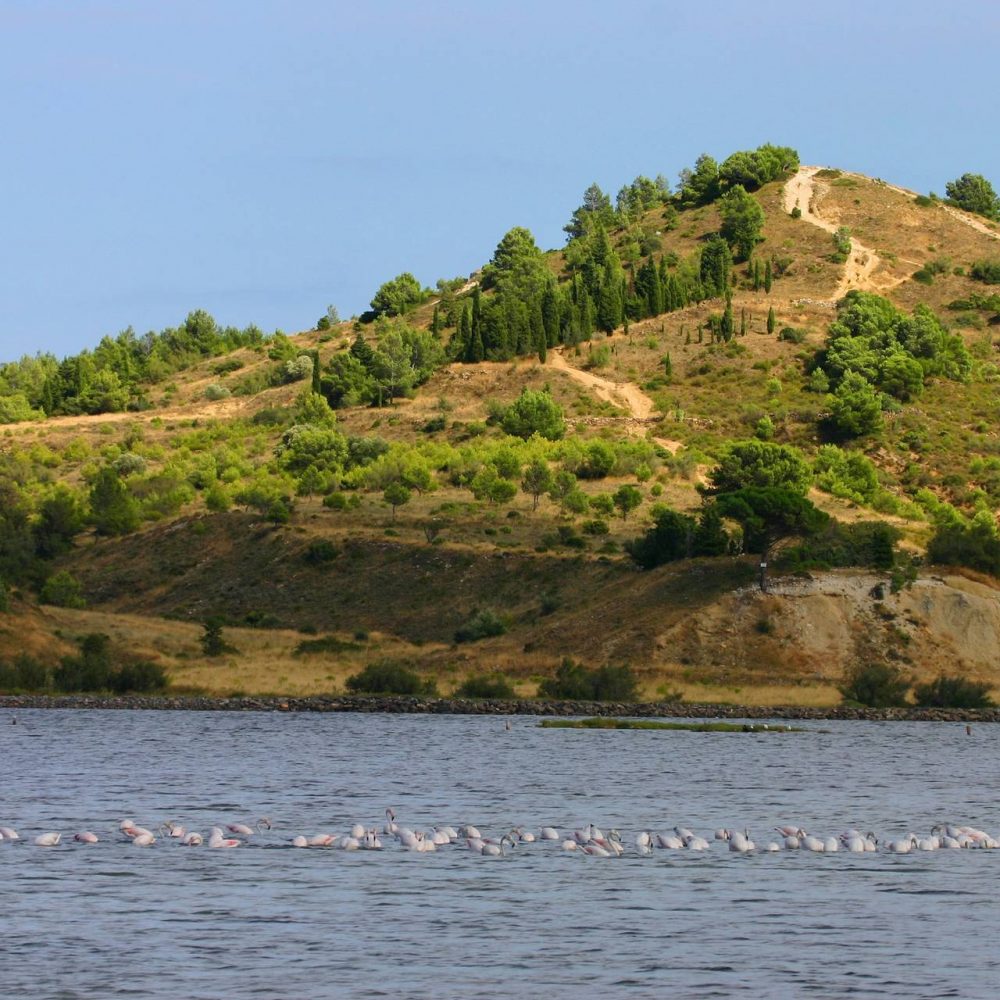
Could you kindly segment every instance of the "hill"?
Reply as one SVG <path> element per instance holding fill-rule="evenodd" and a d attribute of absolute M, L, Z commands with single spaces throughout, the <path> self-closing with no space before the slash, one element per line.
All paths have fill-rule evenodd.
<path fill-rule="evenodd" d="M 220 329 L 196 312 L 181 327 L 145 338 L 124 336 L 73 359 L 28 358 L 0 369 L 0 400 L 11 420 L 4 428 L 0 571 L 9 610 L 0 613 L 0 663 L 24 653 L 51 667 L 89 633 L 109 634 L 115 657 L 156 662 L 178 689 L 299 694 L 330 690 L 368 663 L 389 658 L 432 675 L 445 693 L 472 675 L 501 673 L 530 695 L 565 656 L 590 665 L 629 663 L 644 695 L 766 703 L 832 704 L 845 671 L 859 662 L 894 662 L 919 681 L 955 670 L 1000 690 L 992 653 L 1000 637 L 995 514 L 1000 501 L 1000 440 L 995 429 L 995 327 L 1000 301 L 989 289 L 1000 254 L 994 222 L 859 174 L 799 165 L 785 148 L 765 147 L 710 170 L 701 159 L 675 192 L 641 177 L 621 190 L 617 207 L 592 188 L 570 222 L 566 249 L 541 253 L 526 229 L 510 231 L 480 273 L 426 290 L 403 275 L 381 288 L 374 315 L 289 336 Z M 760 522 L 739 518 L 725 498 L 754 483 L 806 495 L 819 520 L 764 540 Z M 793 462 L 792 478 L 722 482 L 734 449 L 752 462 Z M 232 652 L 206 657 L 200 644 L 205 619 L 219 618 Z M 766 593 L 755 582 L 761 551 L 774 563 Z M 928 553 L 965 567 L 931 568 Z M 633 546 L 647 531 L 652 562 Z M 716 530 L 704 517 L 710 508 L 725 513 Z"/>

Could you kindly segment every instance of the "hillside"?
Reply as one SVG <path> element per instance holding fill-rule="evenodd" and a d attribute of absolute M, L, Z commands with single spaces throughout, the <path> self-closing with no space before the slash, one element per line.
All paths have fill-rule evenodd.
<path fill-rule="evenodd" d="M 141 409 L 60 414 L 60 407 L 101 407 L 99 390 L 66 388 L 116 349 L 45 370 L 48 416 L 3 427 L 4 513 L 0 577 L 10 582 L 9 611 L 0 611 L 0 663 L 23 653 L 53 665 L 88 632 L 108 634 L 116 654 L 160 663 L 176 689 L 301 694 L 337 689 L 364 664 L 391 658 L 432 674 L 444 693 L 480 672 L 504 674 L 521 694 L 533 694 L 564 656 L 592 665 L 630 663 L 646 696 L 764 703 L 833 704 L 844 672 L 859 661 L 895 662 L 918 682 L 957 671 L 1000 692 L 998 582 L 975 557 L 965 569 L 929 566 L 926 545 L 995 537 L 1000 494 L 995 327 L 1000 307 L 981 266 L 1000 259 L 995 223 L 860 174 L 797 165 L 745 195 L 763 214 L 749 262 L 720 249 L 729 194 L 695 205 L 635 183 L 614 216 L 595 197 L 578 234 L 563 250 L 540 254 L 525 230 L 511 230 L 483 272 L 401 301 L 399 316 L 332 324 L 288 337 L 211 329 L 201 316 L 154 342 L 163 376 L 101 376 L 105 398 L 143 400 Z M 627 549 L 670 509 L 695 521 L 714 503 L 721 463 L 740 440 L 801 461 L 807 500 L 840 524 L 808 544 L 793 536 L 775 546 L 770 588 L 758 589 L 752 526 L 724 518 L 728 554 L 675 556 L 643 571 Z M 516 400 L 549 400 L 566 424 L 550 437 L 508 434 Z M 874 522 L 891 528 L 896 567 L 845 554 Z M 34 408 L 32 363 L 1 370 L 9 393 Z M 201 622 L 221 618 L 232 652 L 207 658 L 200 648 Z M 456 644 L 455 633 L 485 610 L 501 621 L 501 634 Z M 535 494 L 518 486 L 533 463 L 550 477 Z M 727 256 L 720 285 L 705 261 L 717 251 Z M 624 486 L 635 487 L 635 510 L 615 507 Z M 100 517 L 97 504 L 112 506 L 128 523 Z"/>

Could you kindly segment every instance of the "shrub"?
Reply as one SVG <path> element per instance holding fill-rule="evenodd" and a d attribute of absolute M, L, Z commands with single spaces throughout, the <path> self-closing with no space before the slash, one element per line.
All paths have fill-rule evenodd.
<path fill-rule="evenodd" d="M 949 677 L 945 675 L 941 675 L 934 680 L 925 684 L 917 685 L 914 689 L 915 704 L 922 707 L 961 708 L 989 708 L 995 706 L 989 695 L 990 686 L 985 683 L 975 682 L 960 676 Z"/>
<path fill-rule="evenodd" d="M 387 659 L 382 659 L 366 666 L 362 671 L 349 677 L 346 682 L 347 690 L 356 693 L 414 695 L 430 695 L 436 693 L 436 688 L 432 679 L 423 679 L 415 672 L 398 661 Z"/>
<path fill-rule="evenodd" d="M 109 686 L 115 693 L 124 693 L 128 692 L 143 693 L 162 690 L 167 687 L 167 676 L 163 667 L 158 664 L 148 661 L 136 661 L 123 664 L 109 674 Z"/>
<path fill-rule="evenodd" d="M 314 566 L 322 565 L 335 559 L 340 554 L 339 550 L 333 542 L 327 539 L 312 541 L 308 546 L 303 556 L 303 560 L 308 564 Z"/>
<path fill-rule="evenodd" d="M 204 397 L 210 401 L 216 401 L 231 397 L 231 392 L 228 388 L 217 383 L 212 383 L 205 388 L 204 393 Z"/>
<path fill-rule="evenodd" d="M 502 676 L 478 676 L 469 678 L 454 692 L 460 697 L 502 699 L 513 699 L 515 695 L 514 689 L 508 680 Z"/>
<path fill-rule="evenodd" d="M 1000 540 L 988 526 L 975 523 L 967 527 L 960 524 L 942 524 L 931 539 L 927 551 L 928 560 L 935 563 L 965 566 L 1000 577 Z"/>
<path fill-rule="evenodd" d="M 133 474 L 140 474 L 146 471 L 147 466 L 147 462 L 145 458 L 132 452 L 126 452 L 121 455 L 112 462 L 111 466 L 120 477 L 126 477 Z"/>
<path fill-rule="evenodd" d="M 8 586 L 3 579 L 0 579 L 0 613 L 7 612 L 10 610 L 10 594 Z"/>
<path fill-rule="evenodd" d="M 839 689 L 844 701 L 856 703 L 866 707 L 879 708 L 900 706 L 906 704 L 906 696 L 910 683 L 899 668 L 891 664 L 874 662 L 857 663 L 848 672 L 843 686 Z"/>
<path fill-rule="evenodd" d="M 484 609 L 474 613 L 470 619 L 454 633 L 454 642 L 459 643 L 474 642 L 484 638 L 493 637 L 505 634 L 509 628 L 506 621 L 490 609 Z"/>
<path fill-rule="evenodd" d="M 565 657 L 557 669 L 554 677 L 544 679 L 540 686 L 540 693 L 548 697 L 571 700 L 634 701 L 636 696 L 637 681 L 633 671 L 628 665 L 615 666 L 607 665 L 591 670 Z"/>
<path fill-rule="evenodd" d="M 40 662 L 23 654 L 11 663 L 0 662 L 0 689 L 7 691 L 15 690 L 36 691 L 49 688 L 52 682 L 51 671 Z"/>
<path fill-rule="evenodd" d="M 349 498 L 342 492 L 336 491 L 324 497 L 322 502 L 324 507 L 335 510 L 346 510 L 349 505 Z"/>
<path fill-rule="evenodd" d="M 800 344 L 805 340 L 806 335 L 804 331 L 792 327 L 786 326 L 778 333 L 778 340 Z"/>
<path fill-rule="evenodd" d="M 970 277 L 975 280 L 988 284 L 1000 284 L 1000 260 L 981 260 L 973 263 L 970 270 Z"/>
<path fill-rule="evenodd" d="M 71 574 L 67 571 L 60 571 L 47 578 L 40 595 L 41 602 L 59 607 L 80 609 L 86 607 L 86 602 L 83 596 L 80 582 Z"/>

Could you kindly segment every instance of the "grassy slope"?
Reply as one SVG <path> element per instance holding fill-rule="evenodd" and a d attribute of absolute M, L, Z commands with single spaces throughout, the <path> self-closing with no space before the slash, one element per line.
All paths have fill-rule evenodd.
<path fill-rule="evenodd" d="M 562 654 L 594 662 L 629 660 L 642 671 L 645 694 L 656 696 L 678 687 L 692 696 L 827 703 L 836 700 L 834 684 L 849 657 L 876 650 L 911 659 L 919 673 L 962 662 L 974 675 L 994 680 L 990 667 L 962 644 L 961 616 L 949 623 L 911 604 L 905 642 L 897 620 L 823 582 L 806 601 L 731 592 L 750 570 L 730 563 L 679 566 L 641 575 L 619 556 L 600 556 L 594 543 L 585 555 L 534 551 L 558 518 L 546 500 L 536 514 L 522 495 L 511 505 L 519 517 L 471 503 L 468 491 L 447 489 L 415 500 L 393 522 L 377 497 L 366 497 L 360 510 L 334 513 L 305 501 L 288 529 L 269 528 L 240 513 L 207 517 L 195 511 L 122 540 L 83 544 L 64 563 L 82 579 L 95 611 L 23 610 L 21 626 L 0 631 L 0 655 L 27 647 L 60 655 L 70 650 L 66 638 L 95 628 L 167 664 L 176 684 L 213 690 L 304 692 L 329 689 L 364 662 L 381 655 L 410 657 L 437 671 L 446 690 L 470 671 L 501 668 L 528 694 Z M 732 304 L 750 314 L 750 334 L 726 347 L 696 343 L 696 328 L 718 304 L 710 303 L 631 326 L 629 338 L 617 334 L 606 378 L 643 384 L 659 374 L 662 355 L 669 350 L 676 374 L 671 385 L 650 390 L 663 419 L 649 433 L 678 440 L 709 458 L 726 438 L 749 436 L 760 415 L 772 416 L 777 439 L 812 449 L 820 400 L 804 390 L 803 363 L 823 338 L 840 269 L 829 261 L 830 235 L 781 212 L 781 185 L 773 184 L 757 194 L 767 214 L 763 251 L 793 260 L 769 296 L 740 289 Z M 852 174 L 826 186 L 816 204 L 825 216 L 838 219 L 884 258 L 879 277 L 898 281 L 889 296 L 907 309 L 922 300 L 937 308 L 982 286 L 952 273 L 927 287 L 908 277 L 923 263 L 944 256 L 967 268 L 972 260 L 997 255 L 996 243 L 938 208 L 919 208 L 903 193 Z M 352 410 L 339 415 L 344 431 L 406 441 L 426 440 L 420 429 L 446 399 L 450 421 L 484 420 L 488 399 L 510 400 L 525 386 L 549 385 L 579 433 L 620 434 L 623 414 L 559 372 L 524 359 L 518 363 L 444 367 L 416 396 L 386 411 Z M 891 423 L 873 457 L 891 483 L 918 473 L 943 495 L 961 498 L 971 456 L 997 453 L 992 386 L 940 383 Z M 169 451 L 180 432 L 291 402 L 295 385 L 209 404 L 203 396 L 207 384 L 235 380 L 270 361 L 250 350 L 236 353 L 245 367 L 220 379 L 215 358 L 179 375 L 157 412 L 53 420 L 10 428 L 10 437 L 55 449 L 82 438 L 94 452 L 140 424 L 147 442 Z M 222 612 L 235 622 L 258 610 L 272 614 L 284 628 L 235 630 L 232 640 L 241 654 L 207 666 L 199 655 L 197 619 Z M 510 616 L 510 633 L 470 646 L 452 646 L 453 630 L 483 605 Z M 664 249 L 687 255 L 719 222 L 710 207 L 683 213 L 676 229 L 664 234 Z M 300 628 L 336 633 L 349 643 L 359 629 L 370 637 L 332 656 L 295 657 Z M 441 545 L 427 546 L 418 523 L 445 501 L 454 505 Z M 320 336 L 314 332 L 295 337 L 302 349 L 318 347 L 324 359 L 350 342 L 348 326 Z M 300 559 L 309 539 L 333 538 L 342 554 L 322 569 L 311 568 Z M 683 507 L 697 504 L 694 482 L 662 473 L 664 500 Z M 774 306 L 779 323 L 805 330 L 805 344 L 783 343 L 763 331 L 768 306 Z M 987 332 L 972 329 L 964 335 L 983 354 L 993 353 Z M 638 529 L 614 523 L 610 540 L 619 545 Z M 951 580 L 946 603 L 973 585 Z M 803 636 L 822 623 L 825 641 L 804 643 Z M 829 497 L 822 504 L 842 516 L 858 516 Z M 71 481 L 85 468 L 83 460 L 67 472 Z M 988 584 L 975 598 L 989 606 Z M 587 486 L 605 492 L 616 482 Z M 262 434 L 261 450 L 274 445 Z"/>

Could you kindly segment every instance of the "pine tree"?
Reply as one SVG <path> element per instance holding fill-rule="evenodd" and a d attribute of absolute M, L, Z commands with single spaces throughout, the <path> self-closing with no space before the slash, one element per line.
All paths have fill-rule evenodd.
<path fill-rule="evenodd" d="M 770 293 L 772 286 L 772 267 L 771 260 L 769 259 L 765 263 L 764 284 L 764 289 L 766 293 Z"/>
<path fill-rule="evenodd" d="M 773 334 L 776 325 L 774 308 L 770 306 L 768 313 L 766 326 L 768 334 Z"/>

